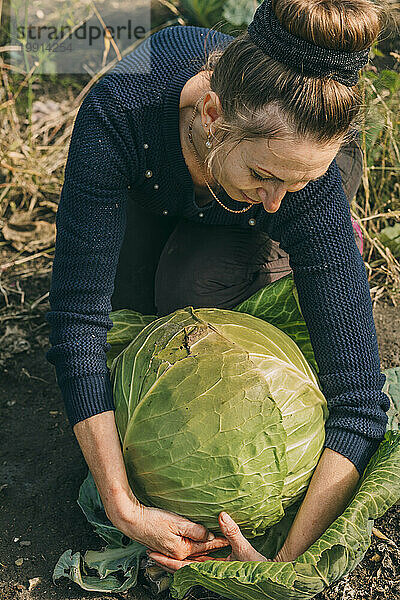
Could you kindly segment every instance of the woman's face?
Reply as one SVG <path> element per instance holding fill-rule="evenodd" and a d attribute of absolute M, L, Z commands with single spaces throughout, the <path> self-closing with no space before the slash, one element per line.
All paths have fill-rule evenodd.
<path fill-rule="evenodd" d="M 311 142 L 303 140 L 297 142 L 286 140 L 252 140 L 242 142 L 229 153 L 220 170 L 214 167 L 214 176 L 232 199 L 245 203 L 250 200 L 256 203 L 262 203 L 266 212 L 273 213 L 277 211 L 286 193 L 299 191 L 311 181 L 320 178 L 327 170 L 340 148 L 339 143 L 324 146 Z"/>

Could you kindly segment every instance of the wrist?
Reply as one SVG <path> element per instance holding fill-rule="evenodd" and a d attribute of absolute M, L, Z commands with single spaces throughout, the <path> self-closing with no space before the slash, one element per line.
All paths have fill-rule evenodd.
<path fill-rule="evenodd" d="M 297 559 L 299 555 L 294 552 L 290 552 L 287 548 L 285 544 L 284 545 L 281 549 L 276 555 L 273 559 L 273 562 L 291 562 Z"/>
<path fill-rule="evenodd" d="M 127 487 L 123 485 L 114 485 L 108 489 L 102 499 L 105 511 L 109 519 L 113 521 L 117 520 L 120 522 L 129 522 L 131 523 L 140 519 L 140 517 L 142 506 L 138 499 L 135 496 L 129 486 Z"/>
<path fill-rule="evenodd" d="M 106 504 L 110 506 L 129 506 L 130 510 L 136 510 L 140 508 L 141 504 L 132 491 L 127 481 L 121 482 L 113 482 L 104 489 L 102 494 L 99 494 L 102 496 L 103 504 Z"/>

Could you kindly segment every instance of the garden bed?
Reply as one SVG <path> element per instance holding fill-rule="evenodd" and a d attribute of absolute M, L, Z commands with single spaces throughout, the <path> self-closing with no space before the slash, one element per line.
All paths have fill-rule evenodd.
<path fill-rule="evenodd" d="M 3 451 L 0 465 L 0 600 L 78 600 L 89 599 L 104 600 L 111 595 L 84 592 L 76 585 L 65 580 L 56 585 L 52 584 L 52 571 L 61 553 L 68 548 L 78 551 L 101 548 L 103 542 L 91 529 L 76 502 L 79 487 L 86 474 L 86 466 L 78 445 L 66 418 L 60 393 L 56 382 L 53 367 L 46 360 L 49 327 L 43 317 L 48 308 L 47 298 L 29 310 L 20 305 L 21 293 L 9 297 L 10 306 L 1 313 L 2 359 L 0 378 L 0 427 Z M 362 562 L 351 575 L 326 592 L 320 600 L 397 600 L 400 596 L 400 533 L 398 529 L 400 506 L 392 508 L 383 518 L 376 522 L 376 527 L 397 545 L 393 545 L 376 537 Z M 379 303 L 374 310 L 383 369 L 400 365 L 400 329 L 399 308 Z M 49 290 L 50 274 L 45 274 L 30 277 L 27 283 L 20 286 L 25 293 L 24 304 L 27 307 Z M 148 600 L 152 597 L 143 587 L 138 587 L 127 595 L 117 594 L 111 597 Z M 204 591 L 195 589 L 192 598 L 215 598 Z M 39 273 L 42 267 L 37 263 Z"/>

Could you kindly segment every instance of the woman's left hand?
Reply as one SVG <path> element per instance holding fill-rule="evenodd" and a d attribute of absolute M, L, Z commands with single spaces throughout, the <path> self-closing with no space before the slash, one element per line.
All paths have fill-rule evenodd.
<path fill-rule="evenodd" d="M 198 556 L 192 556 L 180 561 L 166 556 L 157 552 L 151 552 L 147 555 L 161 566 L 168 572 L 173 573 L 177 570 L 193 562 L 201 562 L 213 560 L 228 561 L 269 561 L 263 555 L 256 551 L 250 543 L 242 534 L 239 527 L 231 517 L 225 512 L 219 513 L 219 523 L 223 536 L 229 541 L 232 551 L 230 555 L 226 558 L 216 558 L 204 555 Z"/>

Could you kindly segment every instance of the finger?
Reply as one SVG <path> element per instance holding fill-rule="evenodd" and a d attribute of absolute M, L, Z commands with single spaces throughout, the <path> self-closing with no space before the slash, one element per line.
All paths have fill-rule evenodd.
<path fill-rule="evenodd" d="M 194 557 L 189 557 L 185 560 L 190 561 L 194 558 L 194 562 L 201 562 L 218 560 L 219 561 L 225 561 L 228 559 L 224 558 L 216 558 L 212 556 L 206 555 L 203 555 Z"/>
<path fill-rule="evenodd" d="M 195 561 L 187 560 L 180 560 L 169 557 L 157 552 L 152 552 L 148 555 L 157 563 L 164 569 L 170 572 L 174 572 L 179 569 Z"/>
<path fill-rule="evenodd" d="M 216 537 L 215 539 L 209 542 L 195 542 L 191 540 L 186 540 L 187 544 L 187 556 L 195 554 L 204 554 L 230 545 L 227 539 L 220 537 Z"/>
<path fill-rule="evenodd" d="M 188 559 L 194 558 L 198 556 L 201 556 L 205 554 L 204 552 L 195 552 L 197 553 L 193 553 L 186 557 Z M 217 548 L 215 549 L 211 549 L 206 552 L 211 553 L 218 551 L 221 548 Z M 211 558 L 214 560 L 214 559 L 213 555 Z"/>
<path fill-rule="evenodd" d="M 208 561 L 234 561 L 235 559 L 231 557 L 231 555 L 227 557 L 215 557 L 207 555 L 198 555 L 194 557 L 192 556 L 188 557 L 184 560 L 191 561 L 201 562 Z"/>
<path fill-rule="evenodd" d="M 239 527 L 235 521 L 225 512 L 221 512 L 219 516 L 219 522 L 221 530 L 223 534 L 229 542 L 231 546 L 233 555 L 239 551 L 242 551 L 250 546 L 250 544 L 242 534 Z"/>
<path fill-rule="evenodd" d="M 177 571 L 168 568 L 154 560 L 155 565 L 156 565 L 162 569 L 167 573 L 173 574 Z"/>
<path fill-rule="evenodd" d="M 185 538 L 187 542 L 194 546 L 200 547 L 204 547 L 211 551 L 214 547 L 216 549 L 227 546 L 229 545 L 229 541 L 226 537 L 218 536 L 209 541 L 201 542 L 194 541 L 193 539 Z M 197 551 L 197 553 L 201 553 L 201 551 Z"/>
<path fill-rule="evenodd" d="M 192 522 L 188 520 L 180 525 L 179 532 L 181 536 L 187 537 L 194 540 L 204 542 L 209 539 L 209 535 L 211 534 L 211 540 L 216 536 L 210 532 L 203 526 L 199 524 Z"/>

